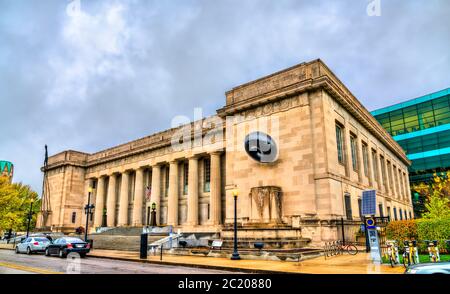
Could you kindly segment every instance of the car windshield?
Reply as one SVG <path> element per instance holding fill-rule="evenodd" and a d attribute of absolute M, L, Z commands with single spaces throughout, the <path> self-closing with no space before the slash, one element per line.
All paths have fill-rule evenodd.
<path fill-rule="evenodd" d="M 35 238 L 35 241 L 40 242 L 48 242 L 50 241 L 46 238 Z"/>

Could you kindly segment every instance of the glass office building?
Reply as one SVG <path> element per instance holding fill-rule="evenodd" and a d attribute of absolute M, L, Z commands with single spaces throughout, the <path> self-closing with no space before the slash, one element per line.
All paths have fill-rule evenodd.
<path fill-rule="evenodd" d="M 410 169 L 410 183 L 425 182 L 430 180 L 435 172 L 439 173 L 450 170 L 450 88 L 401 103 L 397 104 L 370 112 L 393 137 L 406 152 L 407 156 L 412 162 Z"/>

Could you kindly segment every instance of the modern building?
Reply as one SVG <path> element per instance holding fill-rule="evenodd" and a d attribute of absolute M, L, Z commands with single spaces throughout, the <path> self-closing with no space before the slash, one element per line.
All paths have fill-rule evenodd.
<path fill-rule="evenodd" d="M 12 163 L 8 161 L 0 161 L 0 176 L 3 176 L 9 178 L 11 182 L 12 180 L 14 171 L 14 167 Z"/>
<path fill-rule="evenodd" d="M 354 237 L 361 224 L 360 213 L 362 192 L 367 189 L 377 189 L 378 214 L 395 218 L 412 218 L 412 208 L 408 176 L 409 161 L 403 150 L 320 59 L 297 65 L 226 91 L 226 104 L 215 115 L 92 154 L 75 151 L 64 151 L 49 157 L 45 171 L 48 181 L 44 192 L 49 196 L 49 203 L 44 203 L 38 226 L 58 231 L 72 231 L 86 222 L 83 207 L 88 203 L 88 187 L 94 187 L 91 202 L 95 204 L 95 214 L 89 222 L 90 231 L 102 227 L 139 227 L 148 224 L 150 208 L 155 203 L 158 225 L 169 225 L 182 232 L 195 232 L 219 234 L 221 238 L 232 238 L 232 225 L 234 221 L 234 192 L 238 192 L 237 203 L 237 217 L 239 225 L 239 239 L 292 240 L 303 238 L 314 243 L 340 239 L 339 225 L 343 217 L 348 228 L 347 236 Z"/>
<path fill-rule="evenodd" d="M 406 152 L 408 159 L 412 161 L 412 165 L 409 167 L 410 183 L 427 182 L 431 180 L 434 173 L 444 172 L 450 170 L 450 88 L 443 90 L 397 104 L 373 111 L 372 114 L 379 122 L 394 138 Z"/>

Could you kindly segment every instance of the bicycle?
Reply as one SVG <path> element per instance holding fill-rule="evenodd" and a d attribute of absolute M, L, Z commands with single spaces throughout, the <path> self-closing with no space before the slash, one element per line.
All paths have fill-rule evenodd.
<path fill-rule="evenodd" d="M 399 263 L 398 258 L 398 246 L 396 246 L 396 241 L 386 241 L 386 243 L 388 251 L 387 255 L 388 255 L 391 267 L 394 267 L 395 264 Z"/>
<path fill-rule="evenodd" d="M 338 241 L 337 244 L 339 252 L 342 254 L 343 251 L 345 251 L 350 255 L 355 255 L 358 253 L 358 249 L 354 244 L 348 243 L 344 245 L 342 241 Z"/>
<path fill-rule="evenodd" d="M 428 249 L 430 260 L 432 262 L 436 262 L 440 261 L 439 250 L 438 246 L 438 241 L 436 240 L 431 241 L 425 240 L 424 242 L 428 245 L 427 249 Z"/>
<path fill-rule="evenodd" d="M 404 251 L 402 257 L 403 255 L 403 264 L 406 269 L 410 264 L 415 264 L 418 262 L 416 258 L 416 254 L 417 250 L 416 245 L 417 245 L 417 241 L 413 240 L 414 241 L 404 241 Z"/>

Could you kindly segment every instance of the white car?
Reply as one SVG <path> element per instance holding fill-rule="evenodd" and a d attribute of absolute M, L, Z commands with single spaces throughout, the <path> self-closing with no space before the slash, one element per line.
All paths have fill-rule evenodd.
<path fill-rule="evenodd" d="M 31 254 L 35 252 L 44 252 L 46 248 L 50 243 L 50 240 L 44 237 L 29 237 L 24 240 L 20 243 L 17 244 L 15 250 L 16 253 L 26 253 L 30 255 Z"/>

